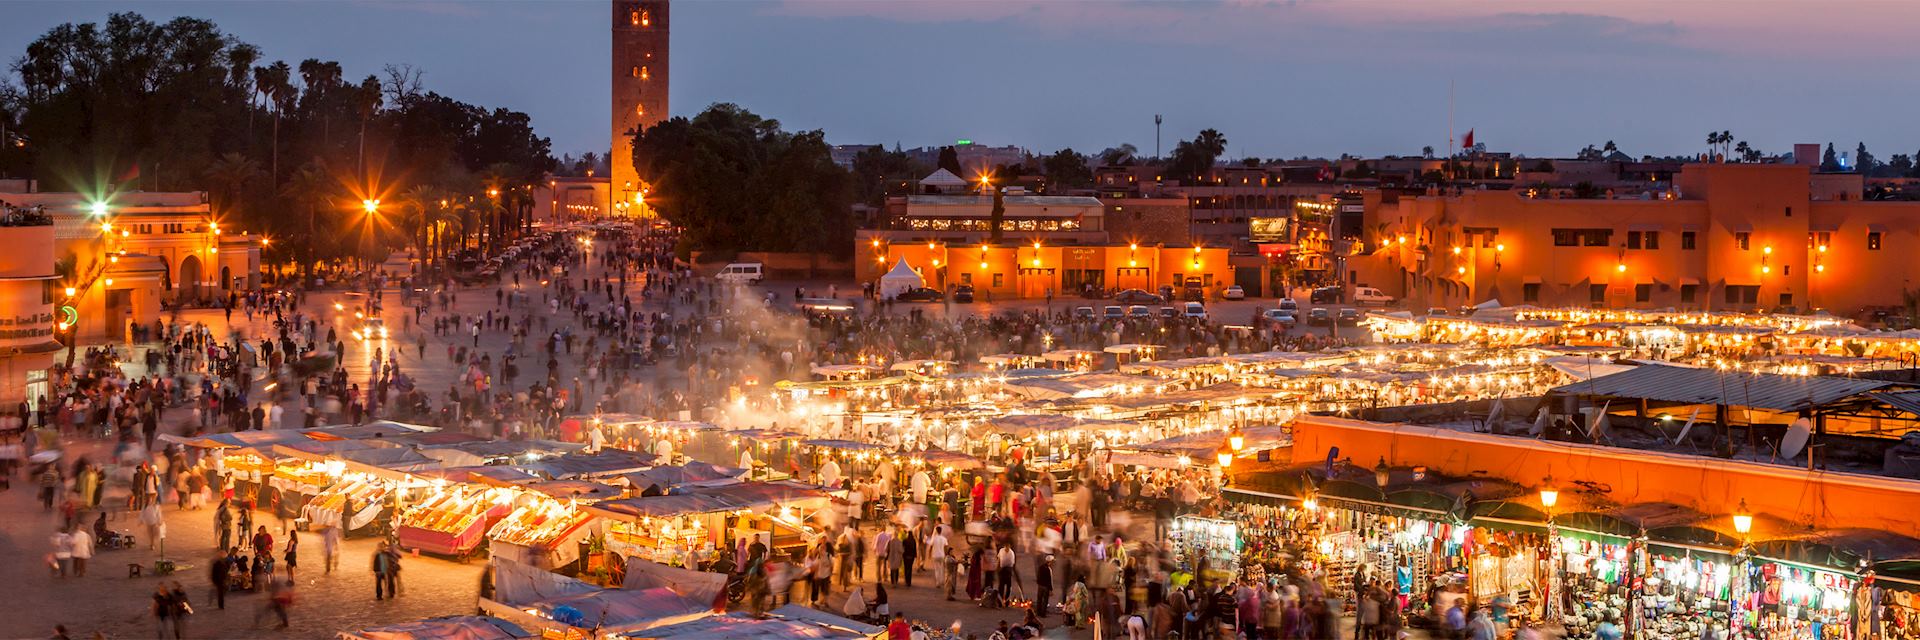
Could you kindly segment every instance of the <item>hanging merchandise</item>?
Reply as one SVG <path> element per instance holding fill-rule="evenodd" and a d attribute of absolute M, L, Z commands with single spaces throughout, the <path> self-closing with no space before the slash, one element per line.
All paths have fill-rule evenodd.
<path fill-rule="evenodd" d="M 1193 516 L 1180 516 L 1174 520 L 1169 537 L 1177 566 L 1210 584 L 1222 584 L 1238 580 L 1241 574 L 1241 551 L 1243 547 L 1239 522 Z"/>
<path fill-rule="evenodd" d="M 1631 582 L 1631 550 L 1627 544 L 1562 536 L 1560 540 L 1564 589 L 1567 593 L 1569 605 L 1563 616 L 1569 638 L 1592 638 L 1603 625 L 1609 624 L 1620 629 L 1626 628 Z"/>
<path fill-rule="evenodd" d="M 1728 628 L 1728 610 L 1732 584 L 1731 567 L 1725 560 L 1696 557 L 1689 553 L 1678 556 L 1650 553 L 1646 555 L 1646 570 L 1638 593 L 1636 626 L 1640 640 L 1690 640 L 1702 637 L 1710 631 L 1722 636 Z"/>
<path fill-rule="evenodd" d="M 1764 638 L 1792 640 L 1852 640 L 1850 627 L 1855 581 L 1844 574 L 1761 560 L 1750 562 L 1746 574 L 1749 590 L 1745 602 L 1741 603 L 1744 628 L 1758 631 Z"/>

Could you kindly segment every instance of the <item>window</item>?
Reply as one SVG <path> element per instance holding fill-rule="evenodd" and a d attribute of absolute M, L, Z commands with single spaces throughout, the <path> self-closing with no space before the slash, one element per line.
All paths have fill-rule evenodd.
<path fill-rule="evenodd" d="M 1635 301 L 1638 303 L 1646 303 L 1651 302 L 1652 284 L 1635 284 Z"/>
<path fill-rule="evenodd" d="M 1638 231 L 1629 231 L 1627 237 L 1627 248 L 1637 250 L 1642 248 L 1642 232 Z"/>
<path fill-rule="evenodd" d="M 1742 304 L 1751 305 L 1757 303 L 1758 285 L 1726 285 L 1725 290 L 1725 303 L 1730 304 Z"/>
<path fill-rule="evenodd" d="M 637 77 L 643 80 L 650 80 L 650 70 L 645 66 L 638 67 Z"/>
<path fill-rule="evenodd" d="M 1880 250 L 1882 246 L 1882 233 L 1877 231 L 1867 233 L 1867 250 Z"/>
<path fill-rule="evenodd" d="M 1831 232 L 1809 232 L 1809 240 L 1808 249 L 1813 250 L 1818 250 L 1819 248 L 1831 245 Z"/>
<path fill-rule="evenodd" d="M 641 71 L 639 66 L 633 66 L 630 70 L 630 77 L 634 77 L 636 78 L 640 77 Z"/>
<path fill-rule="evenodd" d="M 1004 286 L 1004 273 L 994 273 L 992 279 L 992 287 L 999 288 Z"/>
<path fill-rule="evenodd" d="M 1696 250 L 1696 232 L 1690 231 L 1683 231 L 1681 234 L 1681 250 Z"/>
<path fill-rule="evenodd" d="M 1783 275 L 1787 276 L 1791 276 L 1791 265 L 1783 265 L 1782 270 L 1783 268 Z"/>
<path fill-rule="evenodd" d="M 1627 249 L 1637 249 L 1656 250 L 1659 248 L 1659 233 L 1656 231 L 1629 231 L 1627 238 Z"/>
<path fill-rule="evenodd" d="M 1789 218 L 1793 216 L 1793 210 L 1791 206 L 1784 207 L 1785 217 L 1789 217 Z"/>
<path fill-rule="evenodd" d="M 1735 240 L 1737 248 L 1744 251 L 1750 249 L 1750 232 L 1734 232 Z"/>
<path fill-rule="evenodd" d="M 1680 290 L 1680 301 L 1684 304 L 1691 304 L 1696 303 L 1697 297 L 1698 285 L 1688 284 L 1682 284 Z"/>
<path fill-rule="evenodd" d="M 969 272 L 964 272 L 960 274 L 960 283 L 964 285 L 971 285 L 973 281 L 973 274 Z"/>
<path fill-rule="evenodd" d="M 1793 306 L 1793 294 L 1789 293 L 1783 293 L 1779 295 L 1779 302 L 1778 306 L 1783 307 L 1789 307 Z"/>
<path fill-rule="evenodd" d="M 1644 233 L 1645 250 L 1659 250 L 1659 231 L 1648 231 Z"/>
<path fill-rule="evenodd" d="M 1603 304 L 1605 300 L 1608 284 L 1590 284 L 1590 302 L 1597 304 Z"/>
<path fill-rule="evenodd" d="M 1612 229 L 1553 229 L 1554 246 L 1574 246 L 1597 247 L 1609 246 Z"/>
<path fill-rule="evenodd" d="M 1541 284 L 1537 283 L 1527 283 L 1523 285 L 1523 301 L 1529 303 L 1535 303 L 1539 301 L 1539 297 Z"/>

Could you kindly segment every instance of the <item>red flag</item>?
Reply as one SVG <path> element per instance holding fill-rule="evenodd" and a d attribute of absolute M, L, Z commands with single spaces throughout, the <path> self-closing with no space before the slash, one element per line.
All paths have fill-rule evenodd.
<path fill-rule="evenodd" d="M 135 181 L 139 179 L 141 174 L 140 164 L 136 161 L 114 181 L 117 183 L 127 183 Z"/>
<path fill-rule="evenodd" d="M 1462 149 L 1471 149 L 1474 145 L 1474 132 L 1471 128 L 1465 135 L 1462 141 Z"/>

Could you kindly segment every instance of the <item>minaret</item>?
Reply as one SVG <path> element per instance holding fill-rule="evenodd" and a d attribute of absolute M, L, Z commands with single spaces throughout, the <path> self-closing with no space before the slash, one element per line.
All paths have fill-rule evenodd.
<path fill-rule="evenodd" d="M 617 0 L 612 2 L 611 149 L 611 196 L 615 213 L 645 214 L 642 177 L 637 173 L 633 157 L 632 133 L 654 125 L 668 118 L 669 100 L 669 0 Z"/>

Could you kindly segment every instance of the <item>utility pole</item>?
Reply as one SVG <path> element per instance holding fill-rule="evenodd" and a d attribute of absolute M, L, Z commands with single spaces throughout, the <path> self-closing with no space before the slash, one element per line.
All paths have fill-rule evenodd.
<path fill-rule="evenodd" d="M 1154 157 L 1156 161 L 1161 157 L 1161 126 L 1164 118 L 1159 114 L 1155 114 L 1154 121 L 1156 129 L 1155 134 L 1155 152 Z"/>

